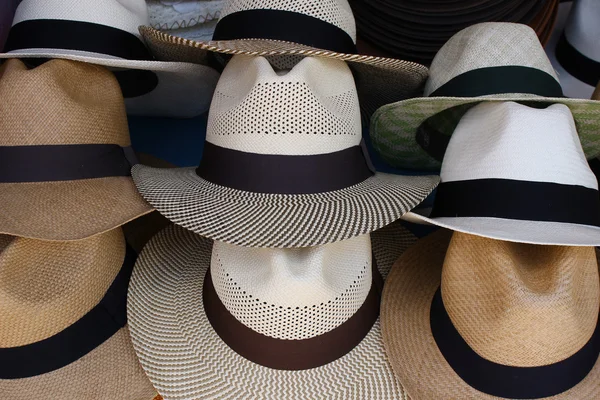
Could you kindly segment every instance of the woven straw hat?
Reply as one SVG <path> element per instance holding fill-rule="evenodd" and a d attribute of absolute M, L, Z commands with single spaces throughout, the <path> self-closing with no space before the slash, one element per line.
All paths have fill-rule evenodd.
<path fill-rule="evenodd" d="M 150 400 L 157 394 L 140 366 L 132 346 L 126 322 L 126 292 L 135 257 L 126 247 L 122 230 L 118 228 L 84 240 L 69 242 L 54 242 L 0 235 L 0 360 L 0 390 L 3 398 L 14 400 L 27 400 L 50 397 L 65 400 L 110 399 L 115 400 Z"/>
<path fill-rule="evenodd" d="M 202 114 L 208 109 L 211 97 L 219 75 L 217 71 L 209 67 L 189 63 L 156 61 L 141 39 L 138 30 L 139 26 L 148 24 L 148 12 L 145 0 L 23 0 L 17 8 L 11 29 L 1 58 L 25 58 L 38 64 L 48 58 L 62 58 L 105 66 L 113 70 L 120 83 L 129 114 L 172 117 L 192 117 Z"/>
<path fill-rule="evenodd" d="M 159 212 L 175 223 L 209 238 L 243 246 L 258 247 L 304 247 L 332 242 L 371 232 L 392 222 L 421 202 L 439 182 L 438 176 L 412 177 L 375 173 L 361 140 L 362 136 L 358 99 L 352 75 L 347 65 L 340 60 L 306 57 L 288 71 L 276 72 L 268 61 L 263 57 L 235 56 L 227 65 L 217 86 L 210 111 L 202 161 L 198 168 L 159 169 L 135 165 L 132 174 L 139 191 Z"/>
<path fill-rule="evenodd" d="M 600 330 L 598 326 L 599 300 L 599 280 L 597 255 L 592 247 L 539 246 L 498 241 L 457 232 L 452 235 L 448 231 L 440 230 L 418 242 L 404 253 L 394 265 L 383 290 L 381 316 L 384 344 L 394 371 L 412 399 L 540 399 L 600 399 Z"/>
<path fill-rule="evenodd" d="M 311 0 L 226 0 L 211 42 L 199 42 L 170 35 L 147 26 L 139 30 L 151 50 L 158 58 L 209 64 L 208 52 L 261 56 L 270 56 L 270 60 L 280 67 L 289 68 L 302 56 L 312 56 L 336 59 L 347 61 L 356 75 L 362 110 L 369 116 L 381 105 L 420 95 L 428 72 L 426 66 L 397 59 L 369 56 L 356 54 L 356 30 L 354 17 L 347 0 L 324 0 L 316 2 Z"/>
<path fill-rule="evenodd" d="M 564 92 L 566 96 L 577 98 L 590 98 L 596 86 L 600 80 L 600 45 L 597 39 L 600 35 L 600 26 L 597 22 L 600 18 L 600 3 L 594 0 L 575 0 L 570 7 L 570 12 L 556 43 L 547 48 L 547 52 L 560 80 Z"/>
<path fill-rule="evenodd" d="M 398 224 L 392 224 L 379 232 L 328 245 L 299 249 L 261 249 L 240 247 L 208 240 L 176 226 L 167 227 L 147 244 L 135 266 L 128 296 L 128 314 L 134 346 L 144 369 L 159 392 L 168 400 L 246 398 L 303 400 L 311 398 L 334 399 L 406 399 L 401 386 L 394 377 L 385 356 L 378 320 L 379 301 L 376 289 L 396 258 L 417 239 Z M 373 270 L 373 257 L 378 268 Z"/>
<path fill-rule="evenodd" d="M 413 222 L 424 222 L 463 232 L 497 239 L 527 243 L 581 246 L 600 246 L 600 199 L 597 180 L 583 153 L 571 112 L 567 106 L 560 104 L 551 105 L 545 109 L 538 109 L 512 102 L 489 102 L 476 105 L 463 116 L 451 138 L 442 166 L 440 183 L 430 218 L 411 212 L 403 217 Z"/>
<path fill-rule="evenodd" d="M 0 67 L 0 179 L 0 233 L 49 240 L 68 240 L 81 239 L 112 229 L 153 210 L 137 192 L 130 176 L 131 163 L 136 163 L 132 154 L 125 110 L 118 83 L 112 74 L 102 67 L 65 60 L 52 60 L 30 71 L 20 60 L 9 60 Z"/>
<path fill-rule="evenodd" d="M 386 162 L 396 167 L 416 169 L 439 169 L 448 140 L 461 117 L 469 108 L 480 102 L 517 101 L 532 104 L 565 104 L 572 112 L 586 156 L 590 158 L 600 155 L 600 136 L 597 131 L 600 124 L 600 103 L 589 100 L 564 98 L 558 79 L 534 31 L 525 25 L 506 23 L 482 23 L 467 28 L 454 35 L 440 50 L 431 64 L 430 76 L 425 87 L 425 97 L 407 100 L 384 106 L 374 114 L 371 123 L 371 135 L 374 146 Z"/>

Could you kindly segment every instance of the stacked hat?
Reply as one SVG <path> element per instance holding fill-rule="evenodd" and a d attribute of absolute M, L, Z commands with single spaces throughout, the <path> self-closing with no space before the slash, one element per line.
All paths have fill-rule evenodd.
<path fill-rule="evenodd" d="M 2 48 L 6 39 L 11 23 L 14 12 L 17 5 L 17 0 L 9 0 L 1 3 L 0 6 L 0 48 Z"/>
<path fill-rule="evenodd" d="M 450 37 L 459 31 L 473 24 L 495 21 L 513 22 L 527 24 L 533 28 L 543 44 L 549 39 L 558 11 L 559 0 L 511 0 L 507 1 L 491 0 L 465 0 L 446 2 L 435 0 L 416 1 L 412 0 L 389 1 L 383 0 L 368 1 L 362 0 L 349 0 L 357 19 L 358 36 L 367 44 L 367 48 L 373 48 L 376 53 L 386 54 L 429 65 L 437 52 Z"/>
<path fill-rule="evenodd" d="M 147 0 L 150 26 L 156 29 L 169 31 L 170 34 L 195 40 L 210 40 L 214 32 L 224 4 L 224 0 Z"/>
<path fill-rule="evenodd" d="M 482 23 L 466 28 L 455 35 L 440 49 L 431 66 L 430 75 L 425 87 L 424 97 L 411 99 L 384 106 L 374 114 L 371 123 L 371 135 L 374 147 L 386 162 L 396 167 L 435 170 L 439 169 L 451 136 L 462 116 L 472 107 L 481 102 L 518 101 L 533 105 L 565 104 L 573 115 L 578 134 L 586 157 L 591 159 L 600 155 L 600 137 L 598 129 L 600 125 L 600 102 L 592 100 L 565 98 L 557 76 L 534 31 L 525 25 L 508 23 Z"/>
<path fill-rule="evenodd" d="M 139 26 L 148 24 L 148 12 L 145 0 L 22 0 L 17 9 L 1 58 L 23 58 L 31 65 L 37 65 L 48 59 L 57 58 L 79 61 L 103 66 L 111 69 L 119 81 L 129 114 L 138 115 L 176 117 L 191 117 L 199 115 L 207 111 L 219 73 L 210 67 L 170 61 L 156 61 L 155 56 L 147 49 L 138 32 Z"/>

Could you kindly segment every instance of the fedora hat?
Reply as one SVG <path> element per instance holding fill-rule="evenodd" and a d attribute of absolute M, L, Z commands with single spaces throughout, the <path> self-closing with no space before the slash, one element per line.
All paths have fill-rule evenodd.
<path fill-rule="evenodd" d="M 407 100 L 384 106 L 375 113 L 371 121 L 371 135 L 374 147 L 386 162 L 396 167 L 433 170 L 439 169 L 448 140 L 462 115 L 477 102 L 515 101 L 536 104 L 564 104 L 571 110 L 587 159 L 600 155 L 600 142 L 597 137 L 600 124 L 600 102 L 589 100 L 565 98 L 554 70 L 533 30 L 525 25 L 506 23 L 482 23 L 467 28 L 454 35 L 440 50 L 431 64 L 430 76 L 425 87 L 425 97 Z"/>
<path fill-rule="evenodd" d="M 22 58 L 39 63 L 46 59 L 60 58 L 101 65 L 111 69 L 119 81 L 129 114 L 138 115 L 176 117 L 191 117 L 199 115 L 208 110 L 211 97 L 219 75 L 217 71 L 206 66 L 177 62 L 156 61 L 153 54 L 146 48 L 138 32 L 138 26 L 148 24 L 148 12 L 145 0 L 22 0 L 16 11 L 12 27 L 0 58 Z"/>
<path fill-rule="evenodd" d="M 17 5 L 17 0 L 9 0 L 3 1 L 0 5 L 0 49 L 3 48 L 11 23 L 14 12 Z"/>
<path fill-rule="evenodd" d="M 584 246 L 600 246 L 600 198 L 597 181 L 583 153 L 571 112 L 567 106 L 560 104 L 551 105 L 543 110 L 512 102 L 487 102 L 475 106 L 463 116 L 451 138 L 442 166 L 441 177 L 430 218 L 411 212 L 403 218 L 415 222 L 425 222 L 458 231 L 503 240 L 537 244 Z"/>
<path fill-rule="evenodd" d="M 269 0 L 265 1 L 251 0 L 225 0 L 212 40 L 207 42 L 190 40 L 174 36 L 147 26 L 141 28 L 140 32 L 151 50 L 160 57 L 168 57 L 176 60 L 207 64 L 209 52 L 258 56 L 269 56 L 272 62 L 283 68 L 291 68 L 300 56 L 313 56 L 347 61 L 356 75 L 358 90 L 364 115 L 369 116 L 380 106 L 391 102 L 420 95 L 424 81 L 427 77 L 427 68 L 422 65 L 397 59 L 359 55 L 356 50 L 356 30 L 354 17 L 347 0 L 327 0 L 316 2 L 312 0 Z"/>
<path fill-rule="evenodd" d="M 403 390 L 390 369 L 381 340 L 378 314 L 381 280 L 400 253 L 417 240 L 396 222 L 371 237 L 364 235 L 332 244 L 300 249 L 247 248 L 210 240 L 173 225 L 158 233 L 146 246 L 135 265 L 128 296 L 128 315 L 134 347 L 144 369 L 159 392 L 168 399 L 249 398 L 298 400 L 311 398 L 344 399 L 404 399 Z"/>
<path fill-rule="evenodd" d="M 455 232 L 442 230 L 422 239 L 400 256 L 385 283 L 381 307 L 381 321 L 384 344 L 392 367 L 412 400 L 428 399 L 600 399 L 600 330 L 598 326 L 599 304 L 599 280 L 597 255 L 593 247 L 542 246 L 501 241 Z"/>
<path fill-rule="evenodd" d="M 224 4 L 224 0 L 147 0 L 149 16 L 149 25 L 154 28 L 160 30 L 178 31 L 172 33 L 187 36 L 203 36 L 208 35 L 208 40 L 211 39 L 217 22 L 220 16 Z"/>
<path fill-rule="evenodd" d="M 114 400 L 152 400 L 157 393 L 144 373 L 134 352 L 126 323 L 126 300 L 128 284 L 135 260 L 135 253 L 127 249 L 122 230 L 118 228 L 91 238 L 68 242 L 54 242 L 0 235 L 0 351 L 0 388 L 3 398 L 14 400 L 27 400 L 50 397 L 65 400 L 109 399 Z"/>
<path fill-rule="evenodd" d="M 136 164 L 132 170 L 134 181 L 143 197 L 168 219 L 203 236 L 233 244 L 252 247 L 304 247 L 328 243 L 367 233 L 391 223 L 425 199 L 439 181 L 439 176 L 401 176 L 376 173 L 369 162 L 366 150 L 361 141 L 362 135 L 358 98 L 352 74 L 345 62 L 333 59 L 306 57 L 288 71 L 276 72 L 264 57 L 234 56 L 223 72 L 216 89 L 210 112 L 202 159 L 199 168 L 158 169 Z"/>
<path fill-rule="evenodd" d="M 20 60 L 14 59 L 0 66 L 0 182 L 0 233 L 49 240 L 72 240 L 85 238 L 114 228 L 153 210 L 137 192 L 130 175 L 131 165 L 136 162 L 131 147 L 123 99 L 117 81 L 107 69 L 98 66 L 65 60 L 52 60 L 29 71 Z"/>
<path fill-rule="evenodd" d="M 600 28 L 597 22 L 600 18 L 600 4 L 593 0 L 575 0 L 572 4 L 562 6 L 570 11 L 566 20 L 557 34 L 557 40 L 547 50 L 548 55 L 557 73 L 566 96 L 577 98 L 590 98 L 596 86 L 600 80 L 600 45 L 597 40 L 600 35 Z"/>

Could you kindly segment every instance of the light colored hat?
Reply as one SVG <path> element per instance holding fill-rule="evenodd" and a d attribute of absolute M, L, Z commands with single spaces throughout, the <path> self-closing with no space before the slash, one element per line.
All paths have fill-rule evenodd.
<path fill-rule="evenodd" d="M 0 174 L 0 233 L 49 240 L 72 240 L 85 238 L 117 227 L 153 210 L 138 193 L 130 175 L 131 165 L 136 162 L 132 152 L 124 104 L 117 81 L 109 71 L 102 67 L 65 60 L 52 60 L 30 71 L 20 60 L 9 60 L 0 67 Z"/>
<path fill-rule="evenodd" d="M 430 218 L 412 212 L 404 217 L 412 222 L 420 221 L 467 233 L 503 240 L 527 243 L 581 246 L 600 246 L 600 199 L 597 180 L 584 156 L 571 113 L 567 106 L 560 104 L 551 105 L 545 109 L 538 109 L 511 102 L 487 102 L 475 106 L 463 116 L 451 138 L 442 166 L 441 179 Z"/>
<path fill-rule="evenodd" d="M 598 39 L 600 35 L 600 3 L 595 0 L 577 0 L 560 6 L 567 11 L 563 23 L 557 27 L 556 37 L 549 45 L 546 50 L 560 80 L 561 85 L 566 96 L 576 98 L 590 98 L 596 86 L 600 80 L 600 43 Z"/>
<path fill-rule="evenodd" d="M 417 242 L 401 256 L 395 264 L 385 284 L 382 300 L 381 320 L 384 343 L 392 367 L 412 400 L 447 399 L 600 399 L 600 329 L 598 323 L 600 296 L 597 254 L 592 247 L 540 246 L 499 241 L 456 232 L 450 237 L 450 232 L 441 230 Z"/>
<path fill-rule="evenodd" d="M 105 66 L 113 70 L 121 86 L 129 114 L 172 117 L 193 117 L 201 114 L 208 109 L 211 97 L 219 75 L 214 69 L 189 63 L 154 61 L 153 56 L 146 48 L 138 33 L 138 26 L 148 24 L 147 6 L 144 0 L 23 0 L 17 9 L 9 35 L 1 58 L 20 58 L 35 59 L 62 58 Z"/>
<path fill-rule="evenodd" d="M 326 399 L 406 399 L 402 387 L 394 377 L 385 356 L 378 320 L 380 273 L 384 276 L 396 257 L 417 239 L 396 223 L 373 235 L 373 241 L 366 235 L 327 245 L 298 249 L 263 249 L 239 247 L 206 239 L 176 226 L 169 226 L 148 242 L 135 266 L 128 296 L 128 314 L 134 346 L 144 369 L 159 392 L 168 400 L 246 398 L 299 400 L 319 398 Z"/>
<path fill-rule="evenodd" d="M 369 117 L 380 105 L 420 95 L 428 72 L 426 66 L 402 60 L 356 54 L 356 29 L 354 17 L 347 0 L 250 0 L 226 0 L 212 40 L 207 42 L 198 42 L 170 35 L 149 27 L 142 27 L 140 31 L 150 49 L 160 58 L 207 64 L 209 52 L 263 56 L 270 56 L 270 60 L 282 68 L 290 68 L 302 56 L 312 56 L 337 59 L 347 61 L 356 75 L 362 110 Z"/>
<path fill-rule="evenodd" d="M 564 98 L 557 76 L 534 31 L 525 25 L 509 23 L 482 23 L 467 28 L 454 35 L 438 52 L 431 66 L 430 75 L 425 87 L 425 97 L 406 100 L 382 107 L 373 115 L 370 131 L 374 147 L 386 162 L 396 167 L 415 169 L 439 169 L 448 140 L 461 117 L 470 107 L 480 102 L 517 101 L 540 105 L 559 103 L 567 105 L 573 114 L 585 155 L 590 158 L 600 155 L 600 103 L 596 101 Z"/>
<path fill-rule="evenodd" d="M 263 57 L 234 56 L 227 66 L 218 84 L 211 107 L 203 156 L 199 168 L 158 169 L 139 165 L 134 166 L 132 174 L 139 191 L 159 212 L 175 223 L 209 238 L 243 246 L 258 247 L 302 247 L 324 244 L 371 232 L 392 222 L 421 202 L 439 182 L 438 176 L 403 176 L 374 173 L 363 144 L 358 98 L 351 71 L 344 62 L 334 59 L 306 57 L 288 71 L 276 72 L 268 61 Z"/>
<path fill-rule="evenodd" d="M 22 400 L 53 398 L 64 400 L 85 400 L 100 399 L 123 400 L 151 400 L 157 393 L 140 366 L 132 346 L 126 322 L 126 294 L 136 254 L 127 249 L 121 229 L 117 229 L 84 240 L 69 242 L 54 242 L 0 235 L 0 350 L 0 392 L 5 399 Z"/>
<path fill-rule="evenodd" d="M 188 29 L 196 27 L 200 25 L 206 25 L 212 21 L 216 21 L 220 18 L 221 12 L 225 2 L 224 0 L 145 0 L 148 6 L 149 18 L 149 24 L 154 28 L 160 30 L 173 30 Z"/>

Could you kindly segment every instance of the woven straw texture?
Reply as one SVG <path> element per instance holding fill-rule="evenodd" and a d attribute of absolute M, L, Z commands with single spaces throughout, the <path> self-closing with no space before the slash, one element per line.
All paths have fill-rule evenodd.
<path fill-rule="evenodd" d="M 211 257 L 211 241 L 172 225 L 150 240 L 135 266 L 129 293 L 128 312 L 134 345 L 143 367 L 165 400 L 184 399 L 234 399 L 245 398 L 268 399 L 406 399 L 401 387 L 394 377 L 386 359 L 377 322 L 362 342 L 347 355 L 322 367 L 301 371 L 279 371 L 259 366 L 238 355 L 222 342 L 212 328 L 203 311 L 201 287 Z M 390 249 L 391 240 L 384 243 L 372 242 L 376 256 L 382 252 L 393 254 L 403 251 L 396 242 Z M 399 234 L 400 226 L 388 230 L 404 237 L 400 243 L 407 244 L 415 239 L 407 231 Z M 376 260 L 385 269 L 390 267 L 382 264 L 388 260 Z"/>
<path fill-rule="evenodd" d="M 102 67 L 62 60 L 53 60 L 29 71 L 20 60 L 10 60 L 0 67 L 0 132 L 0 146 L 87 144 L 116 144 L 122 146 L 130 146 L 127 121 L 120 88 L 113 75 Z M 0 183 L 0 233 L 50 240 L 72 240 L 85 238 L 112 229 L 153 210 L 137 192 L 130 177 L 109 177 L 103 178 L 65 181 L 22 183 Z"/>
<path fill-rule="evenodd" d="M 469 108 L 480 102 L 515 101 L 536 104 L 566 104 L 573 114 L 585 154 L 588 159 L 600 155 L 600 136 L 597 131 L 600 121 L 600 103 L 588 100 L 561 98 L 548 98 L 527 94 L 512 94 L 508 93 L 473 98 L 439 97 L 428 97 L 411 99 L 390 104 L 380 108 L 371 119 L 371 135 L 374 147 L 386 162 L 393 166 L 401 168 L 435 170 L 440 168 L 440 163 L 428 155 L 415 140 L 418 128 L 426 121 L 444 135 L 451 136 L 459 120 Z M 442 48 L 432 63 L 430 76 L 426 86 L 426 94 L 430 93 L 454 77 L 467 71 L 479 68 L 509 65 L 516 65 L 534 67 L 548 73 L 557 79 L 551 64 L 544 52 L 533 30 L 523 25 L 507 23 L 483 23 L 467 28 L 453 36 Z"/>
<path fill-rule="evenodd" d="M 441 230 L 418 242 L 401 256 L 393 267 L 384 288 L 381 316 L 384 341 L 393 369 L 412 399 L 497 399 L 470 387 L 453 371 L 439 351 L 430 331 L 429 318 L 431 301 L 443 278 L 444 305 L 448 302 L 448 311 L 459 331 L 479 355 L 495 361 L 520 366 L 548 364 L 572 355 L 588 339 L 596 323 L 598 314 L 598 267 L 593 248 L 545 247 L 499 242 L 458 233 L 451 239 L 451 231 Z M 600 397 L 600 361 L 593 370 L 575 387 L 550 399 L 592 399 Z"/>

